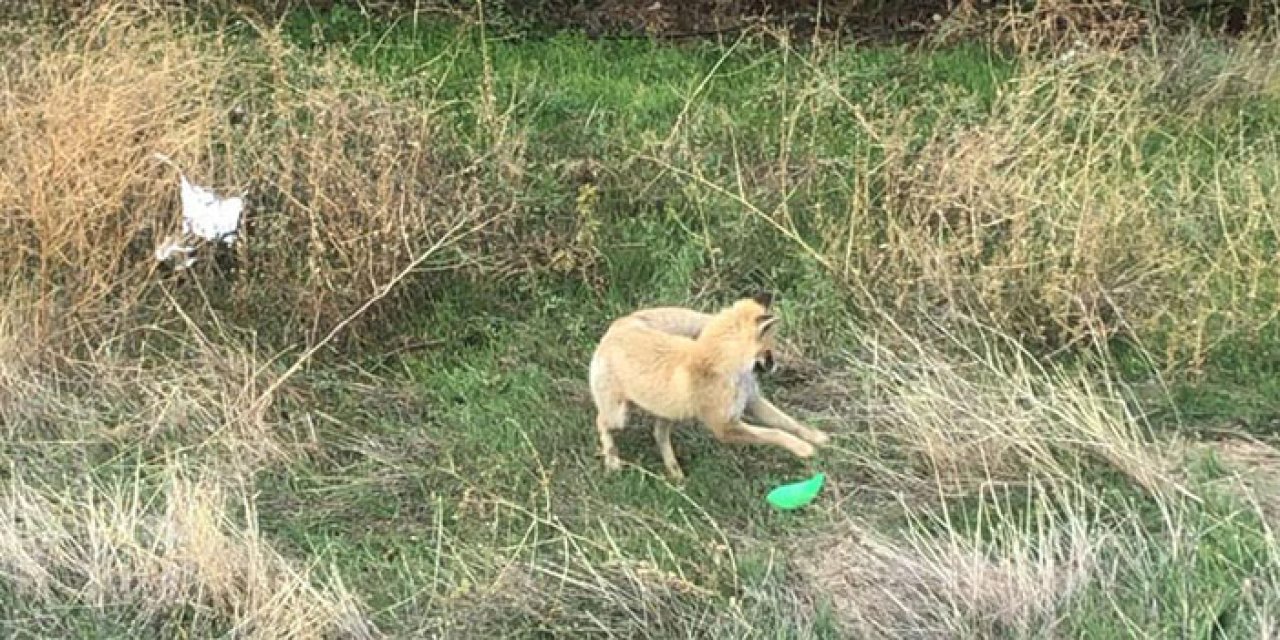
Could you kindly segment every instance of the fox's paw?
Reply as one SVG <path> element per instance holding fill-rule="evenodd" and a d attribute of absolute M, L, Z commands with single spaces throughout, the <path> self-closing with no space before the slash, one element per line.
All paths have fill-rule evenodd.
<path fill-rule="evenodd" d="M 619 457 L 615 455 L 606 455 L 604 459 L 604 466 L 608 472 L 615 472 L 621 470 L 621 461 Z"/>
<path fill-rule="evenodd" d="M 669 467 L 666 469 L 668 478 L 672 483 L 679 484 L 684 483 L 685 477 L 682 471 L 679 467 Z"/>
<path fill-rule="evenodd" d="M 792 448 L 792 452 L 797 456 L 803 458 L 808 458 L 813 456 L 815 452 L 815 448 L 810 443 L 802 441 L 798 441 L 798 443 Z"/>
<path fill-rule="evenodd" d="M 805 440 L 815 445 L 821 446 L 827 444 L 830 440 L 830 435 L 824 432 L 814 429 L 809 429 L 805 434 Z"/>

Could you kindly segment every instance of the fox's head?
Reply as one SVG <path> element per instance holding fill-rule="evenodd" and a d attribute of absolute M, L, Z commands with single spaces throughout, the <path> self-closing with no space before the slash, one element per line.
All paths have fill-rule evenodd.
<path fill-rule="evenodd" d="M 762 292 L 739 300 L 711 321 L 700 339 L 719 345 L 717 349 L 720 358 L 729 357 L 733 362 L 734 367 L 749 367 L 756 373 L 773 372 L 776 368 L 773 352 L 775 345 L 775 335 L 779 318 L 771 312 L 773 294 Z"/>
<path fill-rule="evenodd" d="M 757 328 L 757 339 L 759 347 L 753 367 L 753 371 L 757 373 L 771 373 L 776 370 L 776 363 L 773 354 L 775 343 L 775 337 L 778 317 L 770 312 L 773 300 L 773 293 L 762 291 L 753 296 L 750 300 L 759 306 L 762 312 L 756 316 L 754 321 Z"/>

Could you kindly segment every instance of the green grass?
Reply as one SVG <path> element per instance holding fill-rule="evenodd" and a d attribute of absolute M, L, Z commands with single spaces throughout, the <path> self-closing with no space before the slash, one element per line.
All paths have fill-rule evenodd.
<path fill-rule="evenodd" d="M 857 348 L 843 325 L 855 312 L 835 281 L 802 256 L 780 249 L 768 229 L 710 203 L 671 191 L 669 182 L 636 191 L 644 183 L 628 173 L 653 174 L 637 154 L 649 153 L 680 126 L 679 138 L 706 150 L 702 168 L 714 174 L 740 162 L 755 164 L 776 154 L 792 95 L 812 87 L 812 74 L 796 56 L 750 42 L 721 49 L 711 43 L 676 48 L 642 41 L 591 41 L 570 35 L 530 42 L 492 39 L 481 46 L 477 31 L 401 23 L 388 29 L 360 22 L 294 23 L 303 45 L 320 46 L 305 34 L 321 28 L 323 41 L 410 91 L 434 91 L 453 102 L 459 128 L 477 127 L 476 96 L 487 73 L 494 81 L 493 102 L 527 128 L 530 210 L 554 222 L 572 208 L 574 194 L 556 165 L 564 160 L 597 159 L 604 189 L 597 213 L 605 222 L 601 250 L 603 292 L 548 275 L 504 283 L 501 289 L 446 286 L 411 330 L 455 347 L 407 358 L 390 377 L 392 384 L 412 389 L 422 413 L 340 410 L 332 465 L 314 463 L 288 469 L 262 487 L 284 506 L 264 515 L 264 525 L 305 555 L 335 562 L 362 585 L 383 627 L 398 628 L 466 586 L 449 543 L 500 549 L 555 536 L 560 527 L 591 537 L 607 530 L 617 553 L 644 558 L 720 592 L 722 607 L 740 582 L 761 576 L 759 554 L 738 558 L 737 576 L 725 574 L 717 549 L 722 535 L 780 549 L 830 523 L 830 516 L 773 513 L 762 496 L 773 485 L 823 469 L 835 474 L 858 474 L 858 465 L 826 456 L 804 465 L 774 451 L 726 451 L 697 428 L 676 435 L 676 448 L 688 476 L 687 486 L 673 488 L 659 477 L 661 465 L 646 428 L 619 438 L 624 459 L 645 470 L 605 477 L 595 456 L 590 399 L 582 388 L 585 366 L 596 338 L 610 319 L 640 304 L 680 303 L 712 274 L 721 278 L 716 302 L 754 284 L 784 291 L 789 334 L 821 361 L 820 345 L 833 350 Z M 1182 525 L 1200 537 L 1185 556 L 1156 545 L 1126 567 L 1119 592 L 1088 591 L 1071 606 L 1066 627 L 1085 636 L 1138 628 L 1207 630 L 1210 618 L 1238 596 L 1238 583 L 1263 556 L 1259 524 L 1218 505 Z M 825 77 L 838 78 L 841 94 L 883 96 L 872 108 L 913 110 L 920 137 L 940 121 L 952 126 L 989 116 L 999 89 L 1016 72 L 1014 63 L 978 45 L 914 53 L 902 49 L 840 50 L 819 61 Z M 827 157 L 871 152 L 866 132 L 845 108 L 806 113 L 791 142 L 793 151 Z M 1267 127 L 1270 110 L 1251 111 L 1238 130 L 1195 119 L 1145 155 L 1163 162 L 1171 157 L 1208 160 L 1221 137 L 1256 134 Z M 1159 531 L 1158 507 L 1149 499 L 1126 489 L 1124 478 L 1100 481 L 1115 486 L 1117 513 L 1147 511 L 1137 530 Z M 970 506 L 996 500 L 1000 529 L 1032 525 L 1040 515 L 1034 502 L 1022 516 L 997 498 L 976 496 Z M 840 200 L 840 185 L 801 194 L 795 207 Z M 1220 416 L 1233 410 L 1185 390 L 1179 400 Z M 964 536 L 963 504 L 954 505 L 949 529 Z M 821 630 L 790 636 L 785 622 L 767 637 L 825 637 Z M 477 506 L 496 495 L 509 505 Z M 708 238 L 716 238 L 721 251 L 709 251 Z"/>
<path fill-rule="evenodd" d="M 456 552 L 429 547 L 438 536 L 490 548 L 517 547 L 532 534 L 553 538 L 560 527 L 586 535 L 608 529 L 619 551 L 629 557 L 653 558 L 658 565 L 734 596 L 735 577 L 724 574 L 720 546 L 722 535 L 782 543 L 789 532 L 802 531 L 823 517 L 772 513 L 762 497 L 772 485 L 810 473 L 816 466 L 799 464 L 778 451 L 730 455 L 706 433 L 691 426 L 677 432 L 674 443 L 690 481 L 679 489 L 660 478 L 661 464 L 642 415 L 632 419 L 635 427 L 618 438 L 624 459 L 644 470 L 606 476 L 597 457 L 592 404 L 580 385 L 594 340 L 611 311 L 602 313 L 586 292 L 560 292 L 562 308 L 536 309 L 532 300 L 521 305 L 530 314 L 487 326 L 455 316 L 464 302 L 444 298 L 421 322 L 424 335 L 441 336 L 440 327 L 462 332 L 445 339 L 471 345 L 465 353 L 450 351 L 408 359 L 387 383 L 422 408 L 418 411 L 357 397 L 334 402 L 333 411 L 343 422 L 322 438 L 331 443 L 328 464 L 308 463 L 268 477 L 262 487 L 270 508 L 263 508 L 263 526 L 305 555 L 328 558 L 376 588 L 364 591 L 375 609 L 409 598 L 424 601 L 446 596 L 451 576 L 425 593 L 413 593 L 415 586 L 436 583 Z M 511 505 L 467 506 L 494 500 L 509 501 Z M 554 526 L 530 514 L 554 515 Z M 398 612 L 385 620 L 395 626 Z"/>
<path fill-rule="evenodd" d="M 326 352 L 290 385 L 299 390 L 272 410 L 290 411 L 301 453 L 253 469 L 245 478 L 262 535 L 286 557 L 336 572 L 380 631 L 392 637 L 555 637 L 559 636 L 845 638 L 844 605 L 887 606 L 872 584 L 825 592 L 812 582 L 813 569 L 860 561 L 828 553 L 849 526 L 939 554 L 922 561 L 955 570 L 947 553 L 971 546 L 992 562 L 994 593 L 1007 588 L 998 577 L 1066 552 L 1053 546 L 1079 526 L 1095 532 L 1091 578 L 1045 611 L 993 611 L 965 600 L 963 580 L 935 592 L 918 619 L 989 637 L 1117 637 L 1141 633 L 1198 637 L 1257 637 L 1275 610 L 1277 544 L 1267 522 L 1236 493 L 1219 489 L 1230 475 L 1217 463 L 1181 464 L 1174 473 L 1199 499 L 1144 492 L 1119 465 L 1074 441 L 1052 442 L 1076 477 L 1055 479 L 1029 461 L 975 483 L 930 470 L 926 443 L 905 441 L 882 414 L 915 375 L 923 393 L 938 372 L 914 372 L 910 335 L 924 327 L 964 344 L 937 352 L 1032 366 L 994 342 L 980 342 L 925 294 L 899 330 L 853 284 L 867 284 L 845 267 L 879 266 L 887 282 L 905 254 L 868 255 L 837 264 L 839 245 L 822 244 L 830 229 L 864 233 L 867 252 L 902 240 L 894 224 L 934 224 L 934 219 L 890 219 L 913 185 L 881 164 L 921 158 L 932 142 L 1003 118 L 1025 63 L 979 44 L 937 49 L 833 47 L 814 52 L 781 49 L 761 39 L 675 46 L 638 40 L 510 39 L 443 22 L 378 24 L 343 9 L 327 15 L 297 13 L 284 31 L 317 65 L 325 54 L 356 62 L 413 104 L 430 105 L 456 136 L 444 151 L 459 158 L 500 156 L 495 140 L 516 140 L 521 228 L 573 252 L 567 269 L 535 267 L 493 281 L 459 270 L 421 274 L 408 312 L 388 312 L 385 333 L 426 345 L 399 354 Z M 694 424 L 677 430 L 673 443 L 688 481 L 669 484 L 643 415 L 617 439 L 628 469 L 609 476 L 596 456 L 594 409 L 584 381 L 592 348 L 610 320 L 639 306 L 677 304 L 713 308 L 758 287 L 779 291 L 785 338 L 797 354 L 763 387 L 807 421 L 838 434 L 836 445 L 808 462 L 771 449 L 724 446 Z M 1276 326 L 1241 331 L 1237 316 L 1264 317 L 1278 294 L 1273 283 L 1251 288 L 1226 271 L 1207 279 L 1207 298 L 1224 305 L 1205 318 L 1233 332 L 1193 372 L 1173 371 L 1172 393 L 1149 392 L 1162 355 L 1121 335 L 1099 359 L 1081 349 L 1039 358 L 1136 385 L 1134 412 L 1149 414 L 1158 438 L 1142 450 L 1173 450 L 1166 437 L 1235 420 L 1259 434 L 1273 429 Z M 1207 44 L 1199 67 L 1169 80 L 1167 104 L 1193 105 L 1159 118 L 1133 147 L 1096 161 L 1113 183 L 1078 185 L 1081 201 L 1149 179 L 1170 207 L 1207 208 L 1223 204 L 1210 192 L 1176 188 L 1189 174 L 1265 161 L 1280 114 L 1280 97 L 1268 92 L 1208 95 L 1199 74 L 1213 76 L 1231 62 Z M 160 493 L 161 466 L 203 441 L 176 428 L 140 440 L 10 441 L 0 449 L 8 460 L 37 460 L 31 471 L 4 470 L 6 481 L 28 472 L 70 495 L 96 483 L 118 483 Z M 53 623 L 67 594 L 36 602 L 0 582 L 0 631 L 117 637 L 190 628 L 227 633 L 198 607 L 140 627 L 129 612 L 80 607 Z M 763 501 L 768 489 L 822 470 L 832 479 L 815 509 L 779 514 Z M 1176 228 L 1177 245 L 1210 254 L 1251 231 L 1208 215 Z M 1064 139 L 1093 140 L 1115 106 L 1090 82 L 1124 84 L 1125 76 L 1108 71 L 1076 80 L 1069 90 L 1097 91 L 1100 117 L 1063 117 Z M 1017 376 L 966 362 L 949 371 L 982 392 L 1018 381 Z M 75 406 L 66 412 L 123 422 L 165 401 L 159 392 L 104 411 Z M 1045 406 L 1069 409 L 1078 401 L 1045 377 Z M 871 336 L 902 351 L 888 364 L 866 355 Z M 1275 234 L 1259 227 L 1246 252 L 1275 251 Z M 1237 200 L 1274 192 L 1276 184 L 1234 184 Z M 910 603 L 921 594 L 884 576 L 879 586 Z M 951 396 L 940 386 L 939 414 L 980 398 Z M 1169 325 L 1183 325 L 1202 296 L 1169 313 Z M 788 217 L 797 238 L 785 239 L 771 222 Z M 598 187 L 599 199 L 581 199 L 583 181 Z M 590 181 L 577 176 L 586 160 L 597 166 Z"/>

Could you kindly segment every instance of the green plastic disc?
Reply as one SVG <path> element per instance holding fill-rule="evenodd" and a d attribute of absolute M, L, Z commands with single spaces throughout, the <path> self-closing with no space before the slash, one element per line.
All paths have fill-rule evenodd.
<path fill-rule="evenodd" d="M 782 510 L 793 510 L 809 504 L 819 493 L 825 481 L 825 473 L 819 473 L 804 481 L 777 486 L 767 494 L 766 499 L 773 506 Z"/>

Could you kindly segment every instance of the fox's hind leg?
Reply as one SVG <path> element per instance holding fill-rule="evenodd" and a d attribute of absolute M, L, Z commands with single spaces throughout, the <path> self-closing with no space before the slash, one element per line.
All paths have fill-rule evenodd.
<path fill-rule="evenodd" d="M 627 399 L 617 392 L 605 362 L 597 353 L 592 359 L 589 369 L 589 384 L 592 396 L 597 409 L 596 425 L 598 432 L 601 453 L 607 471 L 618 471 L 622 466 L 611 432 L 623 429 L 627 418 Z"/>
<path fill-rule="evenodd" d="M 654 436 L 668 474 L 672 480 L 679 481 L 684 478 L 671 444 L 672 423 L 666 420 L 659 419 L 654 428 Z"/>
<path fill-rule="evenodd" d="M 609 399 L 603 402 L 597 400 L 598 415 L 596 420 L 601 450 L 605 466 L 608 471 L 618 471 L 621 467 L 621 462 L 616 445 L 610 432 L 620 430 L 625 426 L 627 415 L 627 406 L 625 401 Z"/>
<path fill-rule="evenodd" d="M 828 442 L 830 438 L 826 433 L 804 425 L 779 409 L 766 399 L 757 395 L 748 402 L 746 409 L 756 420 L 766 426 L 773 427 L 789 432 L 815 445 L 822 445 Z"/>

